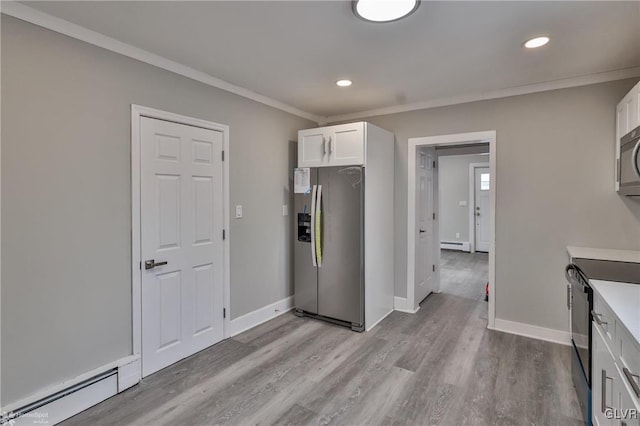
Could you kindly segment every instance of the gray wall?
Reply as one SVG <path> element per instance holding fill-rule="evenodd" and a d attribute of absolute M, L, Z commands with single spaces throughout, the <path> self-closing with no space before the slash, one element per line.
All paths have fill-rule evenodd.
<path fill-rule="evenodd" d="M 638 79 L 627 80 L 479 102 L 368 118 L 369 122 L 396 133 L 395 200 L 395 272 L 396 296 L 406 297 L 406 264 L 407 148 L 408 138 L 489 130 L 497 130 L 497 177 L 496 284 L 500 289 L 496 301 L 496 318 L 562 330 L 567 329 L 563 268 L 566 263 L 565 245 L 634 249 L 640 249 L 640 202 L 622 198 L 613 191 L 615 120 L 615 106 Z"/>
<path fill-rule="evenodd" d="M 438 156 L 439 211 L 440 241 L 455 242 L 469 242 L 469 204 L 471 200 L 469 189 L 469 164 L 474 163 L 489 163 L 489 155 L 464 155 L 462 156 Z M 460 206 L 459 201 L 467 201 L 467 206 Z M 460 236 L 456 237 L 457 232 Z"/>
<path fill-rule="evenodd" d="M 288 202 L 288 170 L 292 153 L 289 141 L 297 139 L 297 129 L 315 127 L 314 123 L 151 66 L 2 15 L 2 303 L 2 404 L 9 404 L 41 388 L 68 379 L 131 353 L 130 204 L 130 104 L 134 103 L 230 125 L 230 203 L 244 205 L 244 219 L 231 219 L 231 317 L 236 317 L 291 295 L 292 291 L 289 255 L 289 219 L 282 216 L 282 204 Z"/>

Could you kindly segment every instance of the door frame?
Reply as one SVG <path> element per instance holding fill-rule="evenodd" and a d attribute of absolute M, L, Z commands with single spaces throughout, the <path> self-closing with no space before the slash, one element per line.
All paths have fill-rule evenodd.
<path fill-rule="evenodd" d="M 416 188 L 416 157 L 418 147 L 426 146 L 468 145 L 483 142 L 489 142 L 489 168 L 494 183 L 490 188 L 490 240 L 489 263 L 489 280 L 491 288 L 488 306 L 488 328 L 493 329 L 495 325 L 495 302 L 499 289 L 495 281 L 495 221 L 497 181 L 496 168 L 497 158 L 496 154 L 497 138 L 495 130 L 486 131 L 412 138 L 408 138 L 408 175 L 407 186 L 408 190 L 407 213 L 407 304 L 413 312 L 417 312 L 419 308 L 418 301 L 415 300 L 415 240 Z M 440 289 L 440 280 L 439 267 L 438 270 L 436 288 Z M 437 226 L 435 239 L 439 242 L 439 226 Z"/>
<path fill-rule="evenodd" d="M 475 214 L 474 210 L 475 202 L 475 168 L 490 168 L 490 163 L 485 162 L 483 163 L 470 163 L 469 166 L 469 236 L 470 253 L 475 253 Z M 490 171 L 490 190 L 493 183 L 493 179 L 491 176 L 491 169 Z"/>
<path fill-rule="evenodd" d="M 142 301 L 141 236 L 141 144 L 140 124 L 143 117 L 156 119 L 212 130 L 223 132 L 223 150 L 224 154 L 223 169 L 223 226 L 226 231 L 227 236 L 223 241 L 223 305 L 227 313 L 223 321 L 223 338 L 228 338 L 230 331 L 230 244 L 229 231 L 230 227 L 229 204 L 229 126 L 177 114 L 134 104 L 131 104 L 131 216 L 132 223 L 131 230 L 131 267 L 132 289 L 132 347 L 133 355 L 138 355 L 142 360 Z M 139 362 L 140 374 L 142 378 L 142 363 Z"/>

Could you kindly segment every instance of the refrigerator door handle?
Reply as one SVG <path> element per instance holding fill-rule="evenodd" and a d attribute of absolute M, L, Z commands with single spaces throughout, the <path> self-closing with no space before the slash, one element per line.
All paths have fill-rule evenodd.
<path fill-rule="evenodd" d="M 322 266 L 322 211 L 321 207 L 322 197 L 322 185 L 318 185 L 317 192 L 316 200 L 315 217 L 315 221 L 313 222 L 315 242 L 315 254 L 318 268 Z"/>
<path fill-rule="evenodd" d="M 316 201 L 317 185 L 313 185 L 311 199 L 310 227 L 311 231 L 311 251 L 312 263 L 315 268 L 317 265 L 316 259 L 315 240 L 315 215 Z"/>

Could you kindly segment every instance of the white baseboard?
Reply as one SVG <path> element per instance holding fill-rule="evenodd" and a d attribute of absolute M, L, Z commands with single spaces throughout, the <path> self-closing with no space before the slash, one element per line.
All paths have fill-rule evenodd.
<path fill-rule="evenodd" d="M 228 330 L 227 337 L 232 337 L 283 314 L 293 309 L 294 305 L 294 296 L 290 296 L 288 297 L 259 309 L 248 313 L 230 321 Z"/>
<path fill-rule="evenodd" d="M 397 297 L 394 297 L 394 310 L 407 313 L 415 314 L 419 310 L 419 306 L 417 309 L 413 309 L 410 305 L 407 299 L 408 298 L 399 297 L 395 296 Z"/>
<path fill-rule="evenodd" d="M 442 241 L 440 245 L 440 249 L 455 250 L 469 252 L 470 252 L 470 244 L 468 241 L 462 242 L 456 242 Z"/>
<path fill-rule="evenodd" d="M 390 314 L 395 310 L 393 309 L 391 309 L 377 321 L 371 325 L 367 327 L 366 326 L 366 331 L 370 331 L 372 329 L 388 316 Z"/>
<path fill-rule="evenodd" d="M 118 392 L 121 392 L 139 383 L 142 378 L 141 358 L 138 356 L 137 358 L 133 359 L 129 362 L 124 363 L 118 367 Z"/>
<path fill-rule="evenodd" d="M 494 330 L 522 336 L 565 345 L 571 345 L 571 337 L 569 332 L 560 330 L 546 328 L 523 323 L 515 322 L 496 318 L 495 323 Z"/>

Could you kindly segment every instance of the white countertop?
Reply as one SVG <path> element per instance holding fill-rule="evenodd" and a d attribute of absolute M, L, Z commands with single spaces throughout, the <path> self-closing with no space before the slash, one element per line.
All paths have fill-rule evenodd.
<path fill-rule="evenodd" d="M 620 320 L 625 328 L 636 340 L 640 345 L 640 285 L 616 282 L 597 280 L 589 280 L 592 287 L 602 298 Z"/>
<path fill-rule="evenodd" d="M 625 262 L 640 263 L 640 251 L 632 250 L 624 250 L 580 247 L 572 246 L 567 246 L 567 252 L 571 258 L 578 258 L 602 260 Z"/>

